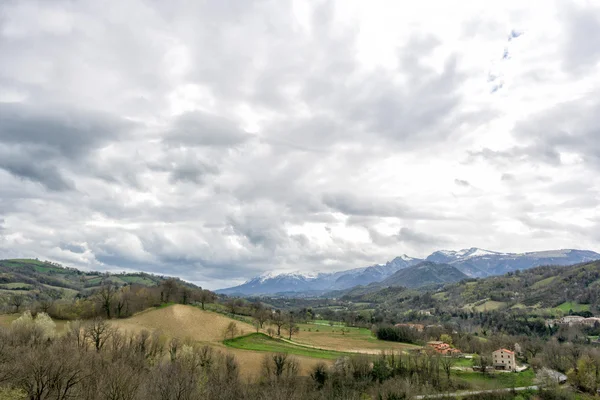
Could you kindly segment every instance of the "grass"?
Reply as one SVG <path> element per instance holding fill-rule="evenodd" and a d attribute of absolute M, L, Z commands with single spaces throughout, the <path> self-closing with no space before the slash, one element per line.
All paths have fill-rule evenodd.
<path fill-rule="evenodd" d="M 347 355 L 347 353 L 329 350 L 316 349 L 304 347 L 287 342 L 280 339 L 272 338 L 262 333 L 253 333 L 248 335 L 223 341 L 226 346 L 239 349 L 278 353 L 278 352 L 302 356 L 332 360 Z"/>
<path fill-rule="evenodd" d="M 556 278 L 556 276 L 554 276 L 544 279 L 541 280 L 535 283 L 531 286 L 532 289 L 536 289 L 544 287 L 548 285 L 553 282 Z"/>
<path fill-rule="evenodd" d="M 453 365 L 460 367 L 472 367 L 473 365 L 473 359 L 463 358 L 458 358 L 455 362 L 455 364 Z"/>
<path fill-rule="evenodd" d="M 14 289 L 30 290 L 34 287 L 33 285 L 21 282 L 14 282 L 12 283 L 0 284 L 0 288 L 5 289 L 13 290 Z"/>
<path fill-rule="evenodd" d="M 313 322 L 305 324 L 298 324 L 300 330 L 299 334 L 295 336 L 294 341 L 298 343 L 341 352 L 356 352 L 376 354 L 382 351 L 402 351 L 411 348 L 418 347 L 408 344 L 382 341 L 377 339 L 369 329 L 352 327 L 345 327 L 338 325 L 330 326 L 327 324 L 316 324 Z"/>
<path fill-rule="evenodd" d="M 507 303 L 490 300 L 489 300 L 484 303 L 478 306 L 474 307 L 475 311 L 490 311 L 497 310 L 506 305 L 506 304 Z"/>
<path fill-rule="evenodd" d="M 512 373 L 500 372 L 484 375 L 480 372 L 452 371 L 455 377 L 469 383 L 479 389 L 493 389 L 500 388 L 523 387 L 534 385 L 535 374 L 531 368 L 519 373 Z"/>
<path fill-rule="evenodd" d="M 571 310 L 575 312 L 585 311 L 589 311 L 590 309 L 590 305 L 588 304 L 581 304 L 574 302 L 564 302 L 555 308 L 567 313 Z"/>

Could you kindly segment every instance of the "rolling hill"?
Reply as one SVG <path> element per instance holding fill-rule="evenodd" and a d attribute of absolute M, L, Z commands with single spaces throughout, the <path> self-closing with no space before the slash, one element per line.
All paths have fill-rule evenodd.
<path fill-rule="evenodd" d="M 379 283 L 378 286 L 400 286 L 412 288 L 436 284 L 440 284 L 456 282 L 469 277 L 450 264 L 439 264 L 426 261 L 411 267 L 399 270 L 391 276 Z"/>
<path fill-rule="evenodd" d="M 57 298 L 64 297 L 72 297 L 78 293 L 92 290 L 99 287 L 104 282 L 110 282 L 118 286 L 129 284 L 137 284 L 150 287 L 158 285 L 170 277 L 158 276 L 145 273 L 122 273 L 116 274 L 96 272 L 85 272 L 72 268 L 68 268 L 52 262 L 29 259 L 13 259 L 9 260 L 0 260 L 0 297 L 18 293 L 33 295 L 43 293 Z M 175 278 L 179 284 L 193 288 L 197 286 Z"/>

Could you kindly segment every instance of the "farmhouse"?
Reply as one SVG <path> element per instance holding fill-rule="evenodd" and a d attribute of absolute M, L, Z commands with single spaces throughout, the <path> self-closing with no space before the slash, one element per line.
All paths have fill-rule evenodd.
<path fill-rule="evenodd" d="M 492 353 L 492 357 L 493 365 L 495 369 L 504 370 L 516 371 L 516 365 L 515 352 L 502 348 L 497 350 Z"/>
<path fill-rule="evenodd" d="M 440 354 L 449 355 L 454 355 L 459 354 L 462 352 L 460 350 L 453 348 L 448 344 L 440 341 L 431 341 L 427 343 L 428 348 L 429 348 Z"/>

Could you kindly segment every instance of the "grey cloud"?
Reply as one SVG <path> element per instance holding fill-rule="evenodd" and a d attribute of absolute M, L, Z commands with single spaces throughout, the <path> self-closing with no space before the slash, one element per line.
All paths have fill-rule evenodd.
<path fill-rule="evenodd" d="M 21 179 L 39 183 L 50 190 L 57 191 L 63 191 L 76 189 L 74 183 L 63 175 L 57 167 L 47 160 L 35 158 L 36 152 L 31 154 L 25 153 L 9 153 L 0 149 L 0 168 Z"/>
<path fill-rule="evenodd" d="M 511 182 L 516 180 L 516 176 L 514 174 L 508 173 L 503 173 L 501 177 L 501 181 L 506 182 Z"/>
<path fill-rule="evenodd" d="M 194 146 L 222 146 L 227 147 L 234 146 L 248 140 L 251 136 L 240 129 L 235 122 L 219 116 L 197 111 L 184 113 L 176 118 L 170 131 L 165 140 L 170 144 Z"/>
<path fill-rule="evenodd" d="M 564 58 L 563 63 L 566 71 L 574 74 L 581 73 L 590 68 L 595 68 L 600 60 L 600 24 L 599 9 L 592 11 L 588 8 L 581 8 L 577 5 L 573 3 L 563 3 L 562 12 L 562 20 L 566 26 L 566 34 L 563 45 Z"/>
<path fill-rule="evenodd" d="M 52 109 L 52 107 L 34 107 L 22 104 L 0 103 L 0 141 L 5 143 L 12 144 L 26 145 L 39 148 L 45 146 L 51 151 L 55 151 L 65 157 L 76 158 L 102 144 L 119 138 L 126 129 L 131 129 L 134 125 L 118 117 L 95 112 L 81 111 L 74 109 Z"/>
<path fill-rule="evenodd" d="M 451 243 L 448 239 L 442 236 L 432 235 L 420 232 L 408 227 L 402 227 L 396 234 L 390 235 L 386 235 L 382 234 L 375 229 L 368 229 L 371 240 L 378 245 L 383 246 L 388 246 L 401 243 L 418 248 L 424 246 L 436 246 L 445 245 Z"/>
<path fill-rule="evenodd" d="M 463 187 L 470 187 L 471 185 L 468 181 L 459 179 L 455 179 L 454 182 L 457 185 Z"/>
<path fill-rule="evenodd" d="M 451 218 L 450 216 L 440 215 L 411 208 L 398 199 L 383 199 L 380 197 L 361 197 L 349 192 L 339 192 L 337 193 L 326 193 L 323 197 L 323 203 L 332 209 L 351 216 L 377 216 L 394 217 L 410 219 L 442 219 Z"/>
<path fill-rule="evenodd" d="M 61 249 L 80 254 L 85 252 L 86 251 L 86 247 L 82 245 L 75 243 L 61 243 L 59 246 Z"/>

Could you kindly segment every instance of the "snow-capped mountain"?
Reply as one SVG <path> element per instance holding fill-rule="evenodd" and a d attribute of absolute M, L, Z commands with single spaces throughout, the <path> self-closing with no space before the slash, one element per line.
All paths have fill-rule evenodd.
<path fill-rule="evenodd" d="M 600 254 L 591 251 L 568 249 L 521 253 L 502 253 L 474 248 L 470 248 L 456 252 L 448 251 L 440 251 L 432 253 L 427 259 L 427 261 L 446 263 L 454 266 L 462 272 L 471 277 L 483 277 L 495 275 L 499 275 L 518 270 L 523 270 L 542 265 L 569 265 L 596 260 L 600 259 Z"/>
<path fill-rule="evenodd" d="M 217 291 L 217 293 L 239 295 L 264 295 L 289 292 L 300 293 L 312 293 L 346 289 L 359 285 L 367 285 L 374 282 L 381 282 L 403 269 L 417 265 L 425 261 L 440 264 L 449 264 L 468 276 L 473 277 L 483 277 L 495 275 L 501 275 L 508 272 L 527 269 L 542 265 L 569 265 L 596 260 L 600 259 L 600 254 L 591 251 L 567 249 L 524 253 L 506 253 L 491 251 L 473 247 L 457 251 L 445 250 L 435 251 L 424 260 L 403 255 L 395 258 L 387 263 L 331 273 L 322 273 L 314 274 L 297 272 L 280 274 L 274 273 L 267 273 L 249 280 L 242 285 Z"/>

